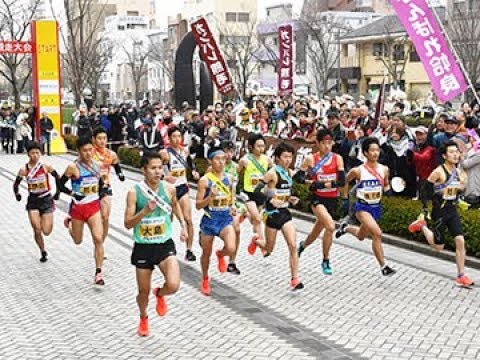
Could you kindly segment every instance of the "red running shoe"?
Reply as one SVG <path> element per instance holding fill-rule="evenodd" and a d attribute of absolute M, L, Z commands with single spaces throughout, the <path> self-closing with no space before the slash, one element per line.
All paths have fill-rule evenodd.
<path fill-rule="evenodd" d="M 409 232 L 414 233 L 419 232 L 422 230 L 423 226 L 426 226 L 426 221 L 422 219 L 419 219 L 410 224 L 408 228 Z"/>
<path fill-rule="evenodd" d="M 217 258 L 218 262 L 218 268 L 219 272 L 223 273 L 226 272 L 227 268 L 227 266 L 226 262 L 224 258 L 224 256 L 220 255 L 220 250 L 217 250 L 216 253 Z"/>
<path fill-rule="evenodd" d="M 138 330 L 137 331 L 138 335 L 144 337 L 149 335 L 149 330 L 148 317 L 140 317 L 140 321 L 138 326 Z"/>
<path fill-rule="evenodd" d="M 206 278 L 202 279 L 201 287 L 201 291 L 203 295 L 209 296 L 211 292 L 211 286 L 210 288 L 209 278 Z"/>
<path fill-rule="evenodd" d="M 253 256 L 255 253 L 258 246 L 256 243 L 256 241 L 259 237 L 258 234 L 254 234 L 248 247 L 248 253 Z"/>
<path fill-rule="evenodd" d="M 157 300 L 156 309 L 157 314 L 160 316 L 165 316 L 168 310 L 168 307 L 164 296 L 159 296 L 157 295 L 159 290 L 159 288 L 154 288 L 152 291 L 152 292 L 155 296 Z"/>

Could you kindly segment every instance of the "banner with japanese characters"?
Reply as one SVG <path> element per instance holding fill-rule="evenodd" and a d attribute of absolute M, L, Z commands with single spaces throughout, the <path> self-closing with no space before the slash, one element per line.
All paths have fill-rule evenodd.
<path fill-rule="evenodd" d="M 1 41 L 0 39 L 0 54 L 27 54 L 32 53 L 33 47 L 31 42 L 27 41 Z"/>
<path fill-rule="evenodd" d="M 427 73 L 431 82 L 432 88 L 439 99 L 444 102 L 451 100 L 466 90 L 468 86 L 462 72 L 449 48 L 431 9 L 427 5 L 428 2 L 424 0 L 392 0 L 391 2 L 400 20 L 408 34 Z"/>
<path fill-rule="evenodd" d="M 61 86 L 60 59 L 59 50 L 58 25 L 56 21 L 44 20 L 32 22 L 32 42 L 34 43 L 33 62 L 33 76 L 34 82 L 35 104 L 38 111 L 36 112 L 38 125 L 42 113 L 46 113 L 48 117 L 52 120 L 54 127 L 50 133 L 51 149 L 53 153 L 66 153 L 66 147 L 62 136 L 61 92 L 60 94 Z M 37 127 L 37 132 L 39 131 L 39 127 Z"/>
<path fill-rule="evenodd" d="M 291 24 L 287 25 L 281 26 L 278 29 L 279 53 L 279 63 L 277 68 L 278 74 L 278 94 L 281 96 L 287 96 L 293 94 L 293 28 Z"/>
<path fill-rule="evenodd" d="M 219 92 L 224 95 L 234 90 L 234 88 L 226 64 L 214 38 L 205 19 L 202 18 L 191 24 L 191 29 L 197 44 L 198 45 L 202 60 L 206 63 L 212 78 Z"/>

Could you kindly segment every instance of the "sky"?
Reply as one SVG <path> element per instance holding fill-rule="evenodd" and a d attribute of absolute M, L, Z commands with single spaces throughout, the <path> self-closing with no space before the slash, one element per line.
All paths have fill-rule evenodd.
<path fill-rule="evenodd" d="M 161 14 L 157 14 L 157 20 L 159 21 L 161 28 L 166 27 L 167 21 L 167 16 L 172 16 L 180 12 L 183 6 L 183 0 L 176 0 L 170 1 L 168 7 L 162 6 L 165 2 L 165 0 L 157 0 L 157 9 L 161 9 Z M 258 8 L 260 17 L 265 17 L 265 7 L 273 4 L 284 3 L 289 0 L 258 0 Z M 294 13 L 299 13 L 304 0 L 290 0 L 290 2 L 294 4 Z"/>

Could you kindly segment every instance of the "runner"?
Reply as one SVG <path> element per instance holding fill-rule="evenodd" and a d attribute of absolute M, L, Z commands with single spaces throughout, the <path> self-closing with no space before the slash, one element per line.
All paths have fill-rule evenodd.
<path fill-rule="evenodd" d="M 233 187 L 233 180 L 229 175 L 225 175 L 224 171 L 226 159 L 224 151 L 218 147 L 211 147 L 207 154 L 212 171 L 207 173 L 199 180 L 196 201 L 196 209 L 204 209 L 204 214 L 201 220 L 200 227 L 201 232 L 200 243 L 202 250 L 201 262 L 202 272 L 201 293 L 208 296 L 211 292 L 210 281 L 208 273 L 214 238 L 216 236 L 220 237 L 224 243 L 224 247 L 220 250 L 215 251 L 218 261 L 218 270 L 222 273 L 227 271 L 227 265 L 224 258 L 226 256 L 232 257 L 235 247 L 235 233 L 233 222 L 232 213 L 235 214 L 235 208 L 233 205 L 234 196 Z"/>
<path fill-rule="evenodd" d="M 243 192 L 246 196 L 246 205 L 248 212 L 250 221 L 253 227 L 254 234 L 248 247 L 248 251 L 250 255 L 254 255 L 257 247 L 257 242 L 264 243 L 264 238 L 262 230 L 262 219 L 261 210 L 266 200 L 263 191 L 264 184 L 261 184 L 264 176 L 268 170 L 273 166 L 272 160 L 265 155 L 265 142 L 264 137 L 260 134 L 251 134 L 248 139 L 248 146 L 250 152 L 240 159 L 238 170 L 240 174 L 243 170 Z M 264 255 L 269 255 L 265 253 Z"/>
<path fill-rule="evenodd" d="M 102 191 L 103 183 L 100 173 L 99 167 L 93 159 L 93 147 L 91 138 L 82 137 L 77 141 L 78 156 L 77 160 L 69 165 L 64 174 L 57 184 L 57 188 L 62 192 L 71 196 L 72 200 L 69 213 L 70 217 L 66 218 L 65 223 L 76 245 L 82 244 L 84 224 L 87 224 L 90 230 L 95 250 L 94 254 L 96 267 L 94 282 L 97 285 L 104 285 L 105 283 L 103 278 L 102 269 L 104 257 L 103 234 L 103 228 L 100 207 L 99 195 Z M 72 185 L 72 190 L 68 189 L 65 185 L 69 179 Z"/>
<path fill-rule="evenodd" d="M 236 212 L 233 218 L 233 222 L 235 233 L 236 240 L 235 247 L 232 255 L 229 259 L 229 263 L 226 271 L 236 275 L 240 275 L 240 271 L 236 264 L 236 258 L 238 251 L 240 243 L 240 225 L 245 218 L 246 214 L 246 209 L 244 205 L 236 201 L 235 202 Z M 226 175 L 230 175 L 233 179 L 233 183 L 232 187 L 235 194 L 235 192 L 238 182 L 238 170 L 237 172 L 238 164 L 233 160 L 235 147 L 234 142 L 228 141 L 222 144 L 222 148 L 225 153 L 226 159 L 226 163 L 224 171 Z"/>
<path fill-rule="evenodd" d="M 436 168 L 430 175 L 427 180 L 428 197 L 432 200 L 432 230 L 427 227 L 427 222 L 423 219 L 416 221 L 409 226 L 409 231 L 413 233 L 422 231 L 429 245 L 438 251 L 443 250 L 445 242 L 444 233 L 446 227 L 455 242 L 456 252 L 457 275 L 456 284 L 461 287 L 469 287 L 475 284 L 464 272 L 466 251 L 462 225 L 456 206 L 458 202 L 460 192 L 464 191 L 467 180 L 467 174 L 457 167 L 461 155 L 457 143 L 449 139 L 441 148 L 441 153 L 444 160 L 444 164 Z"/>
<path fill-rule="evenodd" d="M 107 148 L 107 132 L 102 126 L 93 131 L 93 143 L 94 147 L 93 158 L 99 165 L 100 172 L 104 186 L 101 190 L 100 197 L 100 203 L 103 228 L 103 241 L 104 243 L 108 234 L 109 223 L 109 219 L 111 211 L 112 202 L 112 194 L 113 196 L 110 180 L 110 167 L 113 166 L 120 181 L 124 181 L 125 177 L 120 166 L 118 157 L 116 153 Z"/>
<path fill-rule="evenodd" d="M 301 241 L 298 248 L 299 257 L 305 249 L 317 239 L 323 229 L 325 230 L 323 236 L 323 253 L 322 270 L 325 275 L 332 275 L 332 270 L 329 258 L 329 253 L 332 245 L 333 235 L 335 228 L 335 224 L 332 216 L 336 211 L 337 206 L 338 188 L 345 186 L 345 175 L 343 159 L 339 154 L 332 153 L 333 139 L 333 135 L 330 130 L 325 129 L 321 129 L 317 132 L 316 139 L 318 152 L 307 156 L 299 171 L 295 175 L 295 180 L 300 183 L 310 182 L 311 198 L 311 205 L 312 211 L 316 218 L 315 224 L 305 241 Z M 308 176 L 311 180 L 305 180 Z"/>
<path fill-rule="evenodd" d="M 188 236 L 186 243 L 187 248 L 185 258 L 188 261 L 196 261 L 196 257 L 192 250 L 194 231 L 192 219 L 192 208 L 190 199 L 188 195 L 189 189 L 187 182 L 187 168 L 191 169 L 194 180 L 199 180 L 199 175 L 187 150 L 181 145 L 183 141 L 183 136 L 181 130 L 177 127 L 173 127 L 167 130 L 170 143 L 169 147 L 160 151 L 162 158 L 164 164 L 165 180 L 170 183 L 175 185 L 176 189 L 176 197 L 180 204 L 187 228 Z"/>
<path fill-rule="evenodd" d="M 185 222 L 176 198 L 176 192 L 175 187 L 161 180 L 163 171 L 163 161 L 159 153 L 146 153 L 142 156 L 141 165 L 145 180 L 137 184 L 128 193 L 124 222 L 127 229 L 134 228 L 133 237 L 135 243 L 131 258 L 132 265 L 136 266 L 136 276 L 138 289 L 137 302 L 140 313 L 140 321 L 138 327 L 138 336 L 149 336 L 149 328 L 147 310 L 151 285 L 152 274 L 154 267 L 158 266 L 164 277 L 164 286 L 154 288 L 153 293 L 157 299 L 156 309 L 158 316 L 164 316 L 168 310 L 165 296 L 173 294 L 178 290 L 180 283 L 180 272 L 173 240 L 173 229 L 171 217 L 172 209 L 182 225 L 180 239 L 185 242 L 187 235 Z"/>
<path fill-rule="evenodd" d="M 336 234 L 337 238 L 348 232 L 362 241 L 370 234 L 372 238 L 372 250 L 381 268 L 382 275 L 387 276 L 393 275 L 396 271 L 385 264 L 384 253 L 382 243 L 382 231 L 377 222 L 381 216 L 381 199 L 383 191 L 388 191 L 389 187 L 388 174 L 388 168 L 378 163 L 380 152 L 379 142 L 377 138 L 369 137 L 362 142 L 362 152 L 366 159 L 365 163 L 350 170 L 347 176 L 346 183 L 356 180 L 356 194 L 357 200 L 352 208 L 356 218 L 361 224 L 359 227 L 348 225 L 347 221 L 342 223 Z M 343 192 L 343 198 L 348 198 L 348 188 L 346 185 Z"/>
<path fill-rule="evenodd" d="M 285 239 L 289 250 L 289 259 L 291 275 L 290 286 L 293 291 L 303 289 L 304 285 L 300 281 L 298 277 L 299 259 L 296 248 L 296 231 L 290 211 L 288 209 L 290 203 L 294 205 L 300 200 L 292 195 L 292 191 L 293 181 L 289 167 L 293 158 L 294 149 L 288 143 L 281 143 L 275 148 L 274 155 L 276 165 L 266 173 L 263 180 L 267 187 L 265 193 L 267 198 L 266 207 L 266 218 L 265 241 L 257 240 L 256 244 L 268 255 L 272 252 L 276 241 L 277 233 L 280 229 Z"/>
<path fill-rule="evenodd" d="M 19 187 L 22 180 L 25 176 L 27 182 L 29 195 L 27 201 L 26 210 L 28 211 L 28 215 L 34 234 L 35 241 L 40 250 L 41 254 L 40 262 L 46 262 L 48 254 L 46 250 L 43 235 L 47 236 L 51 234 L 53 227 L 53 213 L 55 209 L 54 200 L 50 192 L 51 188 L 48 175 L 49 173 L 56 179 L 60 178 L 58 174 L 51 165 L 41 162 L 41 150 L 40 145 L 36 142 L 31 142 L 27 144 L 27 154 L 29 158 L 29 162 L 23 167 L 19 171 L 13 186 L 13 190 L 17 201 L 21 201 L 22 198 L 19 192 Z"/>

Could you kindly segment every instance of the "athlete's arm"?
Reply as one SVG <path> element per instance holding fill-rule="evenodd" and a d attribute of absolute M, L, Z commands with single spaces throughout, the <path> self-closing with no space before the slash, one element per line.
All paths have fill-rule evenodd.
<path fill-rule="evenodd" d="M 124 218 L 124 224 L 125 228 L 130 229 L 137 225 L 140 222 L 142 218 L 150 213 L 155 209 L 156 205 L 154 200 L 148 202 L 146 206 L 142 210 L 135 214 L 136 208 L 136 193 L 134 189 L 130 189 L 127 195 L 126 208 Z"/>
<path fill-rule="evenodd" d="M 170 197 L 172 206 L 172 209 L 175 215 L 179 221 L 181 225 L 181 230 L 180 237 L 181 241 L 186 241 L 188 237 L 188 233 L 186 224 L 181 207 L 177 199 L 176 195 L 176 191 L 175 187 L 168 184 L 165 185 L 169 187 L 168 188 L 170 193 Z"/>
<path fill-rule="evenodd" d="M 354 167 L 356 168 L 351 169 L 348 174 L 346 178 L 346 184 L 348 185 L 351 181 L 355 180 L 359 180 L 360 176 L 360 171 L 358 167 Z M 348 186 L 345 186 L 343 190 L 343 197 L 344 199 L 348 198 Z"/>
<path fill-rule="evenodd" d="M 294 175 L 293 178 L 297 183 L 302 184 L 309 182 L 309 180 L 307 180 L 308 176 L 308 173 L 309 169 L 313 167 L 313 155 L 309 154 L 302 163 L 299 168 Z"/>
<path fill-rule="evenodd" d="M 384 191 L 388 191 L 390 190 L 389 175 L 389 168 L 385 166 L 384 167 Z"/>
<path fill-rule="evenodd" d="M 20 169 L 14 182 L 13 186 L 13 190 L 17 201 L 21 201 L 22 198 L 20 193 L 19 192 L 19 187 L 24 175 L 24 173 L 23 169 Z"/>
<path fill-rule="evenodd" d="M 56 180 L 57 191 L 58 191 L 62 192 L 70 196 L 72 196 L 77 200 L 81 200 L 86 197 L 85 196 L 84 194 L 80 193 L 76 193 L 66 187 L 65 185 L 75 173 L 75 166 L 72 164 L 70 164 L 63 175 L 60 179 Z"/>
<path fill-rule="evenodd" d="M 458 169 L 457 169 L 460 182 L 459 190 L 462 191 L 466 190 L 465 189 L 468 178 L 468 176 L 466 172 L 462 170 Z"/>
<path fill-rule="evenodd" d="M 347 194 L 348 192 L 348 184 L 346 181 L 346 176 L 345 172 L 343 159 L 340 155 L 336 154 L 337 158 L 337 163 L 338 179 L 336 185 L 340 188 L 344 188 L 346 185 L 347 189 Z"/>
<path fill-rule="evenodd" d="M 125 177 L 120 166 L 120 163 L 118 157 L 116 153 L 112 152 L 112 164 L 115 170 L 116 174 L 119 179 L 119 180 L 123 182 L 125 179 Z"/>
<path fill-rule="evenodd" d="M 196 200 L 196 209 L 199 210 L 205 208 L 215 196 L 216 194 L 216 189 L 212 188 L 211 190 L 210 188 L 210 195 L 205 198 L 204 199 L 205 195 L 208 185 L 208 180 L 204 177 L 202 177 L 198 182 L 198 186 Z"/>
<path fill-rule="evenodd" d="M 248 163 L 248 161 L 244 155 L 239 161 L 237 170 L 238 172 L 239 173 L 247 167 Z"/>

